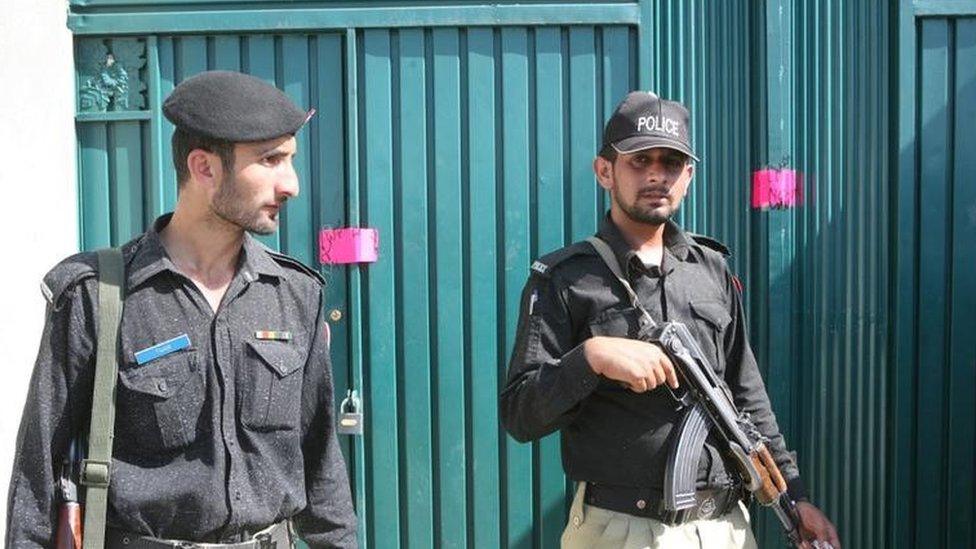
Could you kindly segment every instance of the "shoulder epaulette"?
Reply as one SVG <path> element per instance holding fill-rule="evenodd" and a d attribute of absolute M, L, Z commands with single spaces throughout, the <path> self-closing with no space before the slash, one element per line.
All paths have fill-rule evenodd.
<path fill-rule="evenodd" d="M 312 269 L 300 261 L 287 255 L 268 249 L 269 255 L 277 262 L 284 267 L 294 269 L 311 277 L 321 285 L 325 285 L 326 282 L 320 273 Z"/>
<path fill-rule="evenodd" d="M 718 252 L 727 258 L 732 255 L 730 250 L 726 245 L 719 241 L 706 236 L 692 233 L 687 233 L 689 237 L 693 239 L 697 244 Z"/>
<path fill-rule="evenodd" d="M 532 264 L 531 269 L 534 273 L 545 276 L 549 276 L 554 268 L 565 261 L 577 255 L 593 255 L 595 252 L 592 247 L 584 241 L 581 241 L 554 251 L 541 257 Z"/>
<path fill-rule="evenodd" d="M 41 284 L 41 290 L 48 303 L 57 306 L 66 291 L 84 280 L 97 277 L 97 255 L 92 252 L 83 252 L 71 256 L 60 262 L 43 277 Z"/>

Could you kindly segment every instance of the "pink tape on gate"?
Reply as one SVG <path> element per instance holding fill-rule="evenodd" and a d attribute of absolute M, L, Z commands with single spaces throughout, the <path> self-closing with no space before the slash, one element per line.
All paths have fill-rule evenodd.
<path fill-rule="evenodd" d="M 792 208 L 802 204 L 802 174 L 790 169 L 762 169 L 753 173 L 752 186 L 752 208 L 756 209 L 779 208 Z"/>
<path fill-rule="evenodd" d="M 378 257 L 378 232 L 371 228 L 344 228 L 340 229 L 321 229 L 319 236 L 320 263 L 325 264 L 340 264 L 369 263 L 376 262 Z"/>

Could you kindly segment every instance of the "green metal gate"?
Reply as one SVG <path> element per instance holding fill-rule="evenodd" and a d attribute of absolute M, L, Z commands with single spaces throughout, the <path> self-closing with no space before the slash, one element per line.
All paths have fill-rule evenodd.
<path fill-rule="evenodd" d="M 533 257 L 592 233 L 607 202 L 590 173 L 603 121 L 622 94 L 638 86 L 687 103 L 693 112 L 695 142 L 703 158 L 680 220 L 690 229 L 723 239 L 734 250 L 733 267 L 745 280 L 753 338 L 776 411 L 817 501 L 834 518 L 848 547 L 923 546 L 934 528 L 945 547 L 973 545 L 974 364 L 975 290 L 968 274 L 974 264 L 975 85 L 973 3 L 921 1 L 884 11 L 868 3 L 809 0 L 729 1 L 649 0 L 590 3 L 361 2 L 222 0 L 73 0 L 68 21 L 76 35 L 81 232 L 84 249 L 125 241 L 174 204 L 176 187 L 169 156 L 170 126 L 160 114 L 161 100 L 180 80 L 207 68 L 239 69 L 272 81 L 299 102 L 320 111 L 299 137 L 302 194 L 287 206 L 281 232 L 265 242 L 316 266 L 316 233 L 323 227 L 372 226 L 380 232 L 380 259 L 367 267 L 325 266 L 338 397 L 354 387 L 365 397 L 366 435 L 341 441 L 352 472 L 363 547 L 555 547 L 565 519 L 567 489 L 555 436 L 531 445 L 516 445 L 497 426 L 497 394 L 512 343 L 518 295 Z M 754 168 L 784 165 L 805 175 L 806 202 L 793 210 L 750 210 L 749 181 Z M 765 510 L 754 521 L 763 548 L 783 541 Z M 889 94 L 901 80 L 898 102 Z"/>

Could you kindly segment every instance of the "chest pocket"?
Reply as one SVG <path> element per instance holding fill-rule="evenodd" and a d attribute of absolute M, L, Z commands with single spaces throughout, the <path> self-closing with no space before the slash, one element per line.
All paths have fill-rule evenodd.
<path fill-rule="evenodd" d="M 732 319 L 726 307 L 721 301 L 691 301 L 690 306 L 694 322 L 694 327 L 703 350 L 712 363 L 713 368 L 720 374 L 724 373 L 725 365 L 724 335 Z"/>
<path fill-rule="evenodd" d="M 613 309 L 605 311 L 598 315 L 589 323 L 588 327 L 592 336 L 604 336 L 637 339 L 643 331 L 648 327 L 641 311 L 633 307 L 621 309 Z"/>
<path fill-rule="evenodd" d="M 200 419 L 205 401 L 205 383 L 195 350 L 189 349 L 164 356 L 142 365 L 132 363 L 123 365 L 119 372 L 120 385 L 117 396 L 117 427 L 122 437 L 135 441 L 139 448 L 148 451 L 177 449 L 188 445 L 197 439 L 202 428 Z"/>
<path fill-rule="evenodd" d="M 301 374 L 307 354 L 301 350 L 296 341 L 272 341 L 248 340 L 245 346 L 241 415 L 243 423 L 252 429 L 261 431 L 298 428 L 300 416 L 301 392 L 303 376 Z"/>

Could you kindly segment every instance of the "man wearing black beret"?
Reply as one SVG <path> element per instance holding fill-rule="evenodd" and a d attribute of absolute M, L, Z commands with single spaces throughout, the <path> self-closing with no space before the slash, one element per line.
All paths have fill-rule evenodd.
<path fill-rule="evenodd" d="M 180 192 L 174 213 L 161 216 L 148 231 L 121 247 L 124 303 L 118 335 L 113 451 L 105 468 L 88 470 L 89 491 L 108 484 L 105 547 L 135 549 L 172 547 L 285 548 L 299 537 L 313 547 L 356 547 L 356 526 L 346 470 L 335 433 L 332 378 L 319 275 L 296 260 L 267 249 L 249 234 L 273 234 L 286 201 L 300 192 L 292 162 L 297 149 L 295 135 L 313 114 L 296 107 L 280 90 L 251 76 L 214 70 L 189 78 L 175 88 L 162 109 L 176 127 L 171 144 Z M 59 500 L 58 475 L 73 443 L 90 428 L 99 324 L 99 261 L 92 251 L 68 257 L 47 274 L 41 287 L 49 303 L 45 328 L 20 429 L 8 503 L 6 547 L 51 547 L 54 542 Z M 92 470 L 104 475 L 92 483 Z"/>

